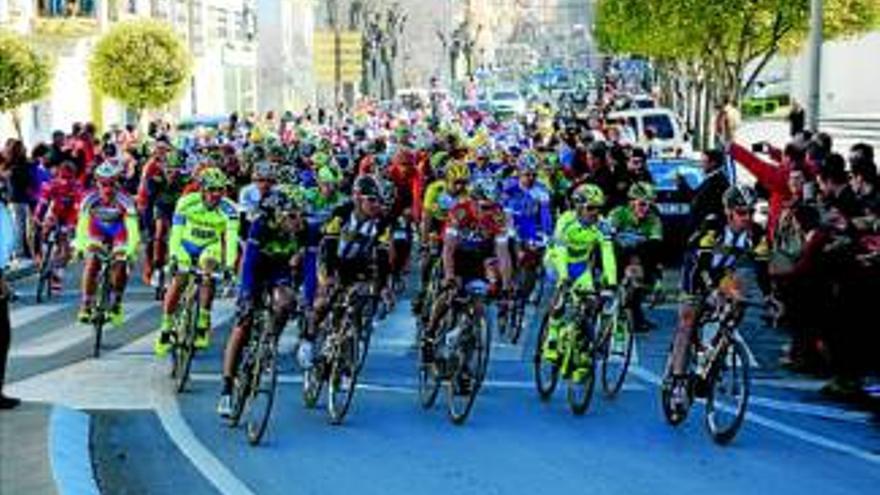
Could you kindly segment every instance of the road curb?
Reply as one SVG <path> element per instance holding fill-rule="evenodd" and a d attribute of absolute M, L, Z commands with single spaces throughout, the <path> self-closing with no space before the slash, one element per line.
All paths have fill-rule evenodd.
<path fill-rule="evenodd" d="M 53 406 L 49 422 L 49 452 L 51 472 L 60 495 L 100 495 L 94 475 L 89 445 L 90 441 L 90 418 L 88 414 L 61 406 Z"/>

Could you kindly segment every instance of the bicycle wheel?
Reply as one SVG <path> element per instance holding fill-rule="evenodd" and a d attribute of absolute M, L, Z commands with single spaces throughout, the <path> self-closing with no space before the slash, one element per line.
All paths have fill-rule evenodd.
<path fill-rule="evenodd" d="M 52 269 L 54 254 L 54 247 L 55 243 L 51 235 L 44 245 L 43 253 L 40 262 L 39 273 L 39 277 L 36 289 L 36 302 L 40 303 L 51 298 L 51 285 Z"/>
<path fill-rule="evenodd" d="M 559 375 L 559 367 L 557 363 L 553 363 L 543 358 L 543 351 L 546 341 L 549 336 L 549 324 L 551 308 L 547 311 L 543 317 L 533 358 L 534 377 L 537 391 L 539 396 L 542 401 L 548 401 L 552 396 L 557 386 Z"/>
<path fill-rule="evenodd" d="M 575 353 L 579 345 L 587 345 L 589 350 L 589 362 L 585 367 L 585 372 L 582 374 L 573 373 L 567 380 L 567 401 L 572 413 L 579 416 L 585 414 L 589 408 L 593 394 L 595 382 L 596 362 L 594 349 L 592 342 L 581 344 L 575 341 L 568 343 L 570 352 Z M 576 340 L 576 336 L 572 334 L 571 338 Z M 574 360 L 570 358 L 570 363 Z"/>
<path fill-rule="evenodd" d="M 418 365 L 419 399 L 421 407 L 425 409 L 429 409 L 433 407 L 436 402 L 442 380 L 438 369 L 436 363 L 427 363 L 423 361 L 422 356 L 421 347 L 423 344 L 425 330 L 421 327 L 417 329 L 419 348 L 417 351 L 419 354 Z M 434 352 L 436 360 L 437 347 L 435 344 Z"/>
<path fill-rule="evenodd" d="M 247 404 L 247 413 L 246 432 L 249 443 L 254 446 L 259 444 L 267 428 L 274 401 L 277 384 L 277 350 L 274 337 L 270 329 L 264 329 L 260 340 L 258 353 L 254 368 L 251 372 L 251 388 Z"/>
<path fill-rule="evenodd" d="M 355 351 L 356 367 L 358 375 L 363 368 L 369 351 L 373 327 L 372 319 L 368 317 L 363 316 L 364 303 L 362 300 L 355 309 L 354 317 L 357 322 L 357 343 Z"/>
<path fill-rule="evenodd" d="M 183 334 L 178 333 L 179 340 L 174 344 L 178 349 L 178 353 L 179 365 L 176 380 L 176 392 L 181 393 L 184 391 L 188 381 L 195 352 L 195 347 L 194 343 L 196 332 L 196 324 L 198 317 L 198 303 L 195 297 L 188 301 L 195 310 L 190 310 L 186 312 L 186 319 L 179 331 L 182 330 Z"/>
<path fill-rule="evenodd" d="M 307 409 L 312 409 L 316 407 L 320 398 L 322 392 L 324 381 L 324 365 L 320 360 L 303 372 L 303 380 L 302 397 L 304 405 Z"/>
<path fill-rule="evenodd" d="M 711 436 L 716 443 L 724 445 L 730 442 L 735 437 L 743 422 L 747 407 L 750 391 L 749 368 L 747 354 L 744 346 L 739 340 L 731 339 L 726 343 L 715 357 L 707 376 L 707 392 L 705 412 L 705 424 Z"/>
<path fill-rule="evenodd" d="M 353 398 L 357 380 L 356 347 L 355 336 L 349 322 L 342 329 L 341 341 L 337 343 L 334 350 L 331 354 L 330 369 L 328 380 L 328 410 L 331 424 L 338 425 L 342 423 L 350 407 Z"/>
<path fill-rule="evenodd" d="M 103 266 L 99 276 L 100 283 L 98 289 L 98 300 L 94 311 L 93 324 L 94 332 L 93 357 L 99 358 L 101 350 L 104 327 L 106 323 L 109 303 L 109 269 Z"/>
<path fill-rule="evenodd" d="M 468 319 L 463 322 L 463 327 L 457 341 L 451 350 L 448 365 L 451 371 L 447 385 L 448 416 L 454 425 L 464 425 L 472 409 L 484 375 L 482 359 L 481 341 L 480 333 L 489 334 L 488 329 L 483 332 L 474 321 Z"/>
<path fill-rule="evenodd" d="M 253 342 L 249 342 L 242 352 L 242 357 L 234 378 L 232 394 L 232 411 L 228 419 L 230 427 L 235 427 L 239 424 L 243 413 L 245 409 L 247 400 L 251 393 L 250 389 L 252 372 L 255 360 Z"/>
<path fill-rule="evenodd" d="M 608 321 L 614 326 L 610 329 L 611 333 L 605 340 L 602 347 L 602 361 L 601 368 L 603 389 L 607 397 L 614 397 L 621 389 L 625 381 L 626 375 L 631 361 L 634 344 L 634 336 L 632 330 L 634 320 L 632 310 L 621 307 L 613 319 Z"/>

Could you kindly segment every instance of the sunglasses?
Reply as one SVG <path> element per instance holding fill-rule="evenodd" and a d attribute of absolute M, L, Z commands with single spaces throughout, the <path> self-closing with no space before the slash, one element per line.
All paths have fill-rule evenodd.
<path fill-rule="evenodd" d="M 377 203 L 379 202 L 379 198 L 375 196 L 362 196 L 363 200 L 369 203 Z"/>
<path fill-rule="evenodd" d="M 744 208 L 735 208 L 733 211 L 734 214 L 741 217 L 747 217 L 751 215 L 751 210 Z"/>

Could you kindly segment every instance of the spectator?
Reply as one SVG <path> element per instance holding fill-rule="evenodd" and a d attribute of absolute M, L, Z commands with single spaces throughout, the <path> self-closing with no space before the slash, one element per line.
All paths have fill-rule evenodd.
<path fill-rule="evenodd" d="M 838 211 L 844 220 L 848 221 L 860 216 L 861 210 L 855 193 L 850 186 L 845 168 L 845 161 L 840 154 L 834 154 L 829 155 L 819 175 L 818 183 L 821 194 L 820 203 L 828 214 L 833 209 Z"/>
<path fill-rule="evenodd" d="M 730 146 L 729 151 L 732 159 L 747 169 L 751 174 L 755 176 L 758 182 L 769 194 L 769 207 L 767 228 L 771 242 L 774 234 L 779 216 L 783 207 L 791 198 L 791 193 L 789 185 L 789 174 L 794 170 L 805 168 L 803 164 L 803 149 L 793 142 L 787 145 L 781 155 L 781 161 L 776 164 L 765 161 L 738 143 L 734 142 Z M 775 154 L 763 143 L 758 143 L 755 148 L 770 152 L 771 156 Z M 805 176 L 809 178 L 809 172 Z"/>
<path fill-rule="evenodd" d="M 723 216 L 724 210 L 722 199 L 724 193 L 730 185 L 729 181 L 723 171 L 724 155 L 720 150 L 705 150 L 702 156 L 702 165 L 705 177 L 702 183 L 694 191 L 682 176 L 678 176 L 678 186 L 680 194 L 689 200 L 691 216 L 688 227 L 688 235 L 696 231 L 708 215 Z"/>
<path fill-rule="evenodd" d="M 49 158 L 49 162 L 51 166 L 56 166 L 64 162 L 72 159 L 72 156 L 66 142 L 66 137 L 63 131 L 57 130 L 52 133 L 52 140 L 50 145 Z"/>
<path fill-rule="evenodd" d="M 740 124 L 741 117 L 739 112 L 731 103 L 729 98 L 725 98 L 722 104 L 716 105 L 715 128 L 715 135 L 718 146 L 725 146 L 733 141 L 736 135 L 736 132 Z"/>
<path fill-rule="evenodd" d="M 793 100 L 787 119 L 790 127 L 790 136 L 794 138 L 795 137 L 802 133 L 805 127 L 805 112 L 802 106 L 795 100 Z"/>
<path fill-rule="evenodd" d="M 851 173 L 850 184 L 858 199 L 861 211 L 860 217 L 865 216 L 873 216 L 873 212 L 880 210 L 880 189 L 878 189 L 878 177 L 877 168 L 873 156 L 873 148 L 868 145 L 861 143 L 853 146 L 850 153 L 849 161 Z"/>
<path fill-rule="evenodd" d="M 9 298 L 11 291 L 4 277 L 4 273 L 9 264 L 13 249 L 12 220 L 6 205 L 6 189 L 4 185 L 4 159 L 0 153 L 0 410 L 9 410 L 19 405 L 20 400 L 3 395 L 8 354 L 10 347 L 11 333 L 9 313 Z"/>
<path fill-rule="evenodd" d="M 814 207 L 801 203 L 797 203 L 786 211 L 780 222 L 780 227 L 769 269 L 777 290 L 786 308 L 787 325 L 791 331 L 792 339 L 786 355 L 782 359 L 782 365 L 794 371 L 803 372 L 822 372 L 824 364 L 819 352 L 820 322 L 828 319 L 823 316 L 831 292 L 827 290 L 829 273 L 823 269 L 823 252 L 829 241 L 829 234 L 820 227 L 820 214 Z M 793 172 L 790 176 L 794 188 L 802 176 L 802 172 Z"/>
<path fill-rule="evenodd" d="M 14 225 L 14 255 L 19 258 L 29 258 L 31 254 L 28 239 L 29 235 L 31 205 L 35 202 L 36 196 L 33 188 L 35 177 L 32 166 L 28 159 L 26 150 L 22 141 L 14 139 L 8 141 L 4 152 L 6 157 L 7 165 L 9 172 L 9 203 Z"/>

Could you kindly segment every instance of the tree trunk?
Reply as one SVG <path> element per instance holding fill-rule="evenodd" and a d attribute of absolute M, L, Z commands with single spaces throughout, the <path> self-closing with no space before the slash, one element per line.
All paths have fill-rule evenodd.
<path fill-rule="evenodd" d="M 702 114 L 702 102 L 704 86 L 704 81 L 697 81 L 693 86 L 692 90 L 693 98 L 693 124 L 694 134 L 693 145 L 695 149 L 699 150 L 701 147 L 703 137 Z"/>
<path fill-rule="evenodd" d="M 18 108 L 13 108 L 15 109 L 10 110 L 10 115 L 12 122 L 14 128 L 18 139 L 24 141 L 23 137 L 21 120 L 21 116 Z"/>

